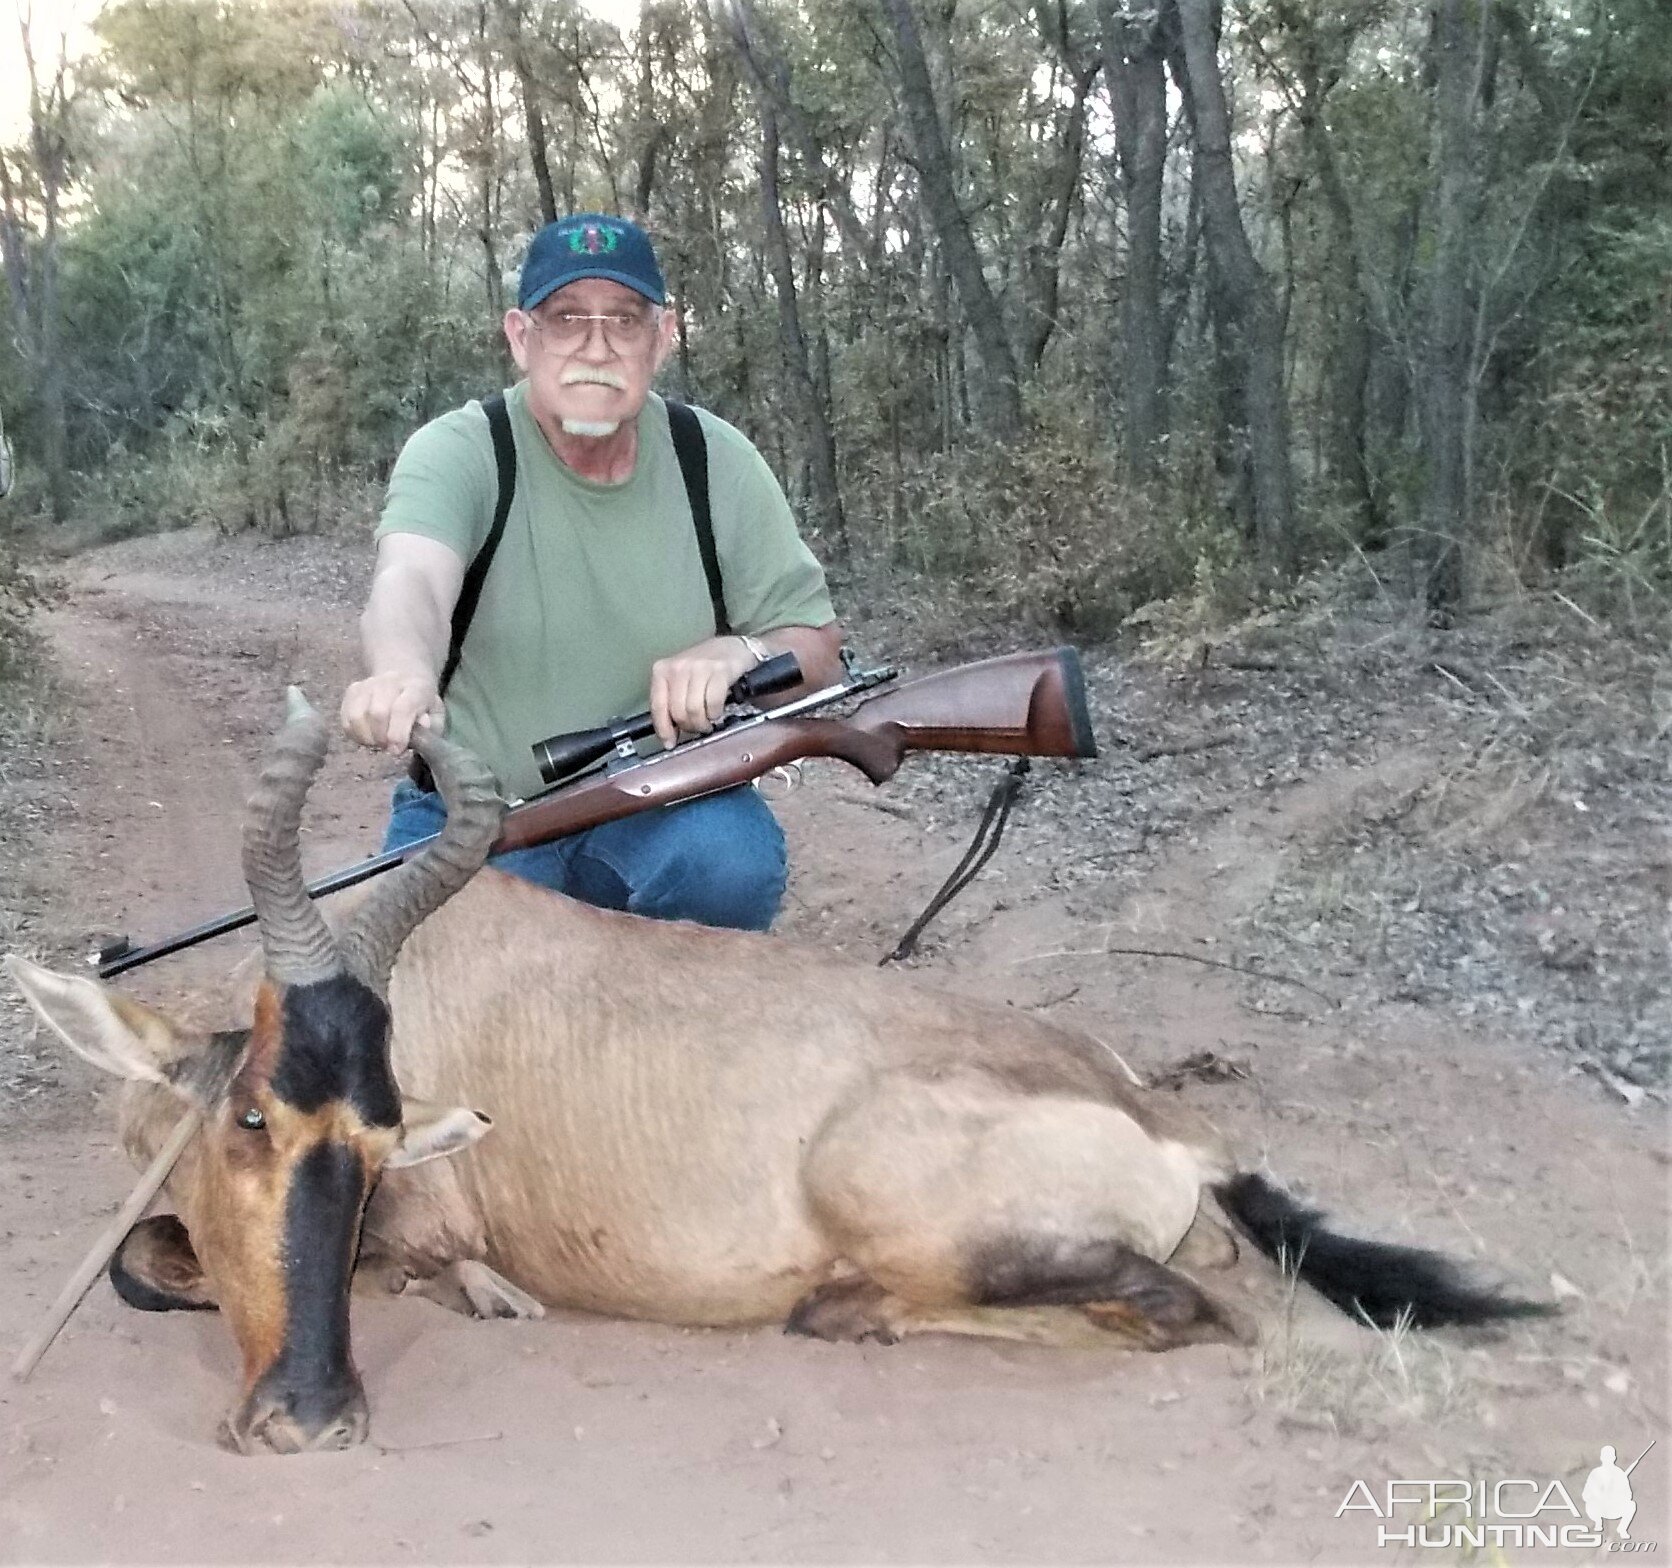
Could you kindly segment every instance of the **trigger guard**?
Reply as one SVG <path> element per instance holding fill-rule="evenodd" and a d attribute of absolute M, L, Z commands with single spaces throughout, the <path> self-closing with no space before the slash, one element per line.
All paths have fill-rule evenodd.
<path fill-rule="evenodd" d="M 776 766 L 753 781 L 753 787 L 767 801 L 784 799 L 800 785 L 802 778 L 801 766 L 798 761 Z"/>

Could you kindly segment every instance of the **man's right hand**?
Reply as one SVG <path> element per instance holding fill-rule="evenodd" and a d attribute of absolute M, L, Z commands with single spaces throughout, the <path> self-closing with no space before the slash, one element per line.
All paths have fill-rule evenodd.
<path fill-rule="evenodd" d="M 373 675 L 348 686 L 343 699 L 340 718 L 347 734 L 361 745 L 398 754 L 408 748 L 414 726 L 420 724 L 439 732 L 443 724 L 445 710 L 433 676 L 420 673 L 387 672 Z"/>

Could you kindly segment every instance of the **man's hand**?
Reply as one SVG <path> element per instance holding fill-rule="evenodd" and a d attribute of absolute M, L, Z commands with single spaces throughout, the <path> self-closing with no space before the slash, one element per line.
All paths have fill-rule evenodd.
<path fill-rule="evenodd" d="M 342 701 L 341 720 L 345 730 L 358 744 L 399 754 L 408 748 L 414 726 L 419 724 L 440 731 L 445 711 L 433 676 L 423 673 L 387 672 L 373 675 L 349 686 Z"/>
<path fill-rule="evenodd" d="M 756 666 L 757 661 L 738 636 L 730 635 L 710 638 L 690 649 L 655 662 L 651 671 L 650 710 L 656 733 L 666 746 L 675 744 L 680 731 L 690 734 L 707 734 L 722 714 L 728 689 L 740 676 Z"/>

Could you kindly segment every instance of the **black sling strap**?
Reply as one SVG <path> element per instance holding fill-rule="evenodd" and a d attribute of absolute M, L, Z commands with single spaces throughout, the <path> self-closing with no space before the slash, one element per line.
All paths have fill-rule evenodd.
<path fill-rule="evenodd" d="M 725 608 L 722 580 L 713 531 L 706 441 L 699 416 L 687 405 L 669 399 L 666 404 L 672 438 L 689 501 L 713 611 L 716 635 L 729 635 L 732 630 Z"/>
<path fill-rule="evenodd" d="M 449 651 L 438 681 L 438 694 L 444 696 L 460 660 L 463 642 L 475 613 L 487 574 L 501 539 L 514 497 L 516 480 L 516 453 L 506 403 L 501 393 L 484 400 L 482 405 L 490 426 L 497 471 L 497 504 L 488 535 L 467 570 L 452 614 Z"/>
<path fill-rule="evenodd" d="M 488 535 L 466 571 L 451 620 L 449 651 L 438 681 L 438 694 L 444 696 L 459 664 L 463 643 L 475 614 L 487 574 L 501 540 L 515 494 L 516 478 L 516 451 L 504 394 L 495 394 L 481 404 L 489 422 L 497 470 L 497 504 Z M 732 629 L 725 608 L 721 574 L 713 532 L 706 439 L 698 416 L 688 405 L 668 399 L 666 405 L 672 439 L 691 510 L 718 635 L 729 635 Z M 415 783 L 425 790 L 434 788 L 427 767 L 414 755 L 409 771 Z"/>

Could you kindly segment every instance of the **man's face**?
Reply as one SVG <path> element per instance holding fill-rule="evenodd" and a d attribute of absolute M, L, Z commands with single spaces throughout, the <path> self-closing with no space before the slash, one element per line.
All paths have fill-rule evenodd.
<path fill-rule="evenodd" d="M 632 289 L 608 280 L 586 278 L 559 289 L 529 313 L 514 308 L 505 317 L 505 330 L 514 360 L 528 378 L 530 409 L 543 426 L 556 422 L 570 435 L 602 438 L 639 416 L 653 378 L 672 348 L 674 325 L 672 313 L 660 310 Z"/>

